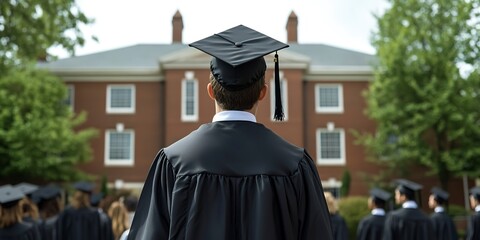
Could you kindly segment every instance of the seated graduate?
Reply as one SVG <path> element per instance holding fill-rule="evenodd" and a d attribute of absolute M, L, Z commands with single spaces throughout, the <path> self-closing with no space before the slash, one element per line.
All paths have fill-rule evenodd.
<path fill-rule="evenodd" d="M 397 204 L 402 204 L 401 208 L 391 212 L 388 214 L 385 223 L 383 240 L 389 240 L 393 239 L 398 240 L 415 240 L 434 239 L 433 228 L 432 224 L 428 216 L 421 211 L 418 206 L 417 193 L 423 186 L 417 183 L 404 179 L 399 179 L 394 182 L 398 185 L 395 191 L 395 200 Z"/>
<path fill-rule="evenodd" d="M 431 193 L 429 197 L 429 201 L 428 203 L 430 208 L 434 209 L 434 213 L 430 214 L 430 219 L 432 220 L 433 228 L 435 236 L 434 239 L 439 240 L 457 240 L 458 238 L 456 227 L 453 221 L 446 211 L 445 208 L 448 201 L 449 195 L 447 192 L 437 187 L 431 188 Z"/>
<path fill-rule="evenodd" d="M 36 224 L 31 223 L 22 221 L 22 216 L 23 212 L 21 206 L 21 202 L 25 195 L 19 190 L 15 188 L 10 185 L 5 185 L 0 188 L 0 240 L 10 240 L 14 239 L 29 240 L 37 240 L 41 239 L 39 231 Z"/>
<path fill-rule="evenodd" d="M 57 239 L 82 240 L 96 240 L 113 239 L 113 234 L 105 234 L 106 230 L 104 229 L 105 225 L 101 223 L 101 218 L 98 210 L 91 207 L 90 201 L 90 197 L 95 185 L 89 182 L 78 182 L 74 184 L 75 191 L 71 200 L 71 206 L 67 207 L 59 216 L 57 222 Z M 110 238 L 106 238 L 107 235 Z"/>
<path fill-rule="evenodd" d="M 367 240 L 382 239 L 386 217 L 385 216 L 385 209 L 387 201 L 391 198 L 391 194 L 379 188 L 374 188 L 370 190 L 370 196 L 368 200 L 368 206 L 371 210 L 371 214 L 363 218 L 360 222 L 357 229 L 357 240 Z"/>
<path fill-rule="evenodd" d="M 475 187 L 471 189 L 470 190 L 470 205 L 473 210 L 474 210 L 474 214 L 468 219 L 467 228 L 466 240 L 472 240 L 476 239 L 476 240 L 480 239 L 480 187 Z"/>
<path fill-rule="evenodd" d="M 263 56 L 289 46 L 245 26 L 240 25 L 196 42 L 189 45 L 213 56 L 210 65 L 210 82 L 206 86 L 207 92 L 215 106 L 216 112 L 212 123 L 204 124 L 184 138 L 159 151 L 152 165 L 141 194 L 128 239 L 182 239 L 189 240 L 206 239 L 210 240 L 239 239 L 259 240 L 270 239 L 332 239 L 330 222 L 322 187 L 314 161 L 303 148 L 292 145 L 269 129 L 257 122 L 255 116 L 259 102 L 265 97 L 268 87 L 265 82 L 266 62 Z M 275 119 L 282 120 L 283 116 L 280 99 L 278 57 L 275 55 L 276 108 Z M 206 80 L 207 75 L 201 70 L 198 75 Z"/>

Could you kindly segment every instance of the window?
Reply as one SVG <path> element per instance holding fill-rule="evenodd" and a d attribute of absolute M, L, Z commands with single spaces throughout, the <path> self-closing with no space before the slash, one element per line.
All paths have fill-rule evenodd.
<path fill-rule="evenodd" d="M 344 129 L 336 129 L 332 130 L 324 129 L 317 129 L 317 163 L 320 165 L 345 165 L 345 144 Z"/>
<path fill-rule="evenodd" d="M 133 166 L 134 162 L 134 132 L 131 130 L 125 130 L 120 132 L 113 130 L 107 130 L 105 138 L 105 165 L 112 166 Z"/>
<path fill-rule="evenodd" d="M 288 91 L 287 80 L 283 77 L 283 73 L 281 70 L 279 75 L 280 83 L 281 97 L 284 116 L 284 121 L 288 120 Z M 273 78 L 270 82 L 270 94 L 271 116 L 271 120 L 274 121 L 275 105 L 275 82 Z"/>
<path fill-rule="evenodd" d="M 74 106 L 74 86 L 72 85 L 68 85 L 67 88 L 67 96 L 65 100 L 65 104 L 71 108 L 73 112 Z"/>
<path fill-rule="evenodd" d="M 329 192 L 337 199 L 341 197 L 340 190 L 342 183 L 334 178 L 331 178 L 326 181 L 322 181 L 322 184 L 324 192 Z"/>
<path fill-rule="evenodd" d="M 135 113 L 135 85 L 109 85 L 107 88 L 107 113 Z"/>
<path fill-rule="evenodd" d="M 343 113 L 343 92 L 342 85 L 334 84 L 317 84 L 315 88 L 316 112 L 323 113 Z"/>
<path fill-rule="evenodd" d="M 185 78 L 182 82 L 182 106 L 181 117 L 182 121 L 198 121 L 198 81 L 194 77 L 193 72 L 189 71 L 185 73 Z"/>

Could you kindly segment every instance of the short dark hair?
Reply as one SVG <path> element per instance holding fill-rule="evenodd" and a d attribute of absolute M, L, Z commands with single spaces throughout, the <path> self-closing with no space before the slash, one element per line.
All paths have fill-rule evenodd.
<path fill-rule="evenodd" d="M 210 83 L 212 86 L 214 96 L 217 102 L 223 110 L 248 110 L 253 108 L 254 104 L 258 101 L 260 93 L 265 83 L 265 75 L 262 75 L 262 77 L 246 88 L 241 90 L 233 91 L 228 90 L 221 85 L 214 77 L 211 73 L 210 76 Z"/>
<path fill-rule="evenodd" d="M 124 203 L 125 206 L 128 212 L 134 212 L 136 209 L 138 202 L 138 198 L 135 196 L 129 196 L 125 198 Z"/>
<path fill-rule="evenodd" d="M 372 200 L 376 207 L 379 208 L 385 208 L 385 201 L 375 197 L 373 197 Z"/>

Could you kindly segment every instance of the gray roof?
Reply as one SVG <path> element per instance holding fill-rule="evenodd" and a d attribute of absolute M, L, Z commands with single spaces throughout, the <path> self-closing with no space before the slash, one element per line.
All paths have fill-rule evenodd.
<path fill-rule="evenodd" d="M 85 69 L 126 68 L 154 68 L 158 67 L 159 59 L 176 51 L 188 48 L 188 45 L 182 44 L 140 44 L 131 46 L 96 53 L 92 54 L 62 59 L 56 61 L 45 63 L 40 63 L 38 67 L 54 69 L 64 69 L 80 68 Z M 290 44 L 289 51 L 303 55 L 309 58 L 312 66 L 371 66 L 375 58 L 375 56 L 359 52 L 321 44 Z"/>

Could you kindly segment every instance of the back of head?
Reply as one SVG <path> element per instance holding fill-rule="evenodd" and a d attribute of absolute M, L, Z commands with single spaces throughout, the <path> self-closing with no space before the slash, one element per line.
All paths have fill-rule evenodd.
<path fill-rule="evenodd" d="M 112 222 L 112 229 L 115 236 L 115 239 L 118 239 L 125 230 L 128 229 L 128 215 L 127 210 L 123 204 L 124 203 L 118 202 L 120 201 L 116 201 L 111 204 L 111 205 L 108 210 L 108 215 L 110 218 Z"/>
<path fill-rule="evenodd" d="M 131 195 L 131 196 L 126 197 L 124 201 L 124 204 L 128 212 L 135 212 L 138 202 L 138 198 L 135 196 Z"/>
<path fill-rule="evenodd" d="M 11 206 L 4 206 L 0 205 L 0 229 L 5 228 L 6 228 L 22 221 L 22 209 L 21 204 L 22 200 L 19 202 Z"/>
<path fill-rule="evenodd" d="M 330 214 L 335 214 L 338 210 L 337 203 L 335 197 L 329 192 L 324 192 L 325 198 Z"/>
<path fill-rule="evenodd" d="M 90 194 L 86 192 L 80 191 L 76 190 L 78 191 L 75 191 L 73 196 L 71 200 L 72 204 L 72 208 L 73 207 L 77 209 L 83 208 L 87 208 L 91 206 L 90 201 Z"/>

